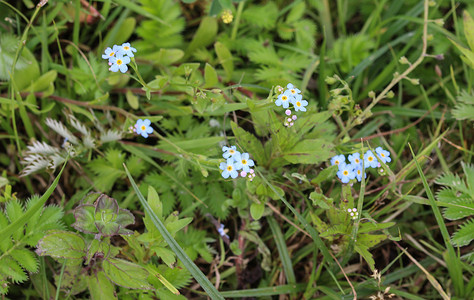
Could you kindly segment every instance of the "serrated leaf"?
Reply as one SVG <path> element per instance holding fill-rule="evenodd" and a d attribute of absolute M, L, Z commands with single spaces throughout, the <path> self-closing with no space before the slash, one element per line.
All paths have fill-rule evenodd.
<path fill-rule="evenodd" d="M 474 219 L 470 219 L 472 220 L 467 221 L 462 225 L 460 225 L 460 229 L 453 234 L 452 238 L 452 242 L 454 245 L 459 247 L 468 245 L 474 238 Z"/>
<path fill-rule="evenodd" d="M 148 271 L 142 267 L 134 263 L 120 259 L 114 258 L 109 258 L 103 261 L 102 266 L 105 274 L 111 281 L 120 286 L 132 289 L 153 289 L 153 287 L 148 283 L 147 279 L 148 275 Z"/>
<path fill-rule="evenodd" d="M 10 256 L 18 262 L 23 268 L 29 272 L 30 272 L 34 273 L 38 271 L 38 262 L 36 258 L 32 252 L 26 249 L 15 249 L 10 252 Z"/>
<path fill-rule="evenodd" d="M 86 256 L 86 245 L 84 239 L 79 235 L 75 233 L 66 231 L 59 230 L 51 231 L 38 242 L 36 253 L 41 256 L 45 256 L 47 255 L 57 259 L 57 258 L 76 259 L 81 259 Z"/>
<path fill-rule="evenodd" d="M 373 270 L 375 269 L 375 262 L 373 258 L 371 253 L 368 251 L 368 247 L 361 245 L 356 244 L 354 247 L 354 248 L 364 259 L 368 264 L 372 271 Z"/>
<path fill-rule="evenodd" d="M 453 220 L 457 220 L 474 214 L 474 199 L 464 198 L 465 199 L 461 198 L 451 203 L 456 206 L 454 207 L 450 206 L 444 210 L 443 215 L 446 219 Z"/>
<path fill-rule="evenodd" d="M 176 260 L 175 255 L 172 251 L 166 248 L 156 246 L 158 247 L 153 247 L 152 249 L 158 257 L 160 257 L 163 261 L 166 264 L 170 267 L 172 267 L 172 264 L 174 264 Z"/>
<path fill-rule="evenodd" d="M 295 145 L 292 149 L 283 153 L 283 158 L 289 162 L 295 164 L 299 163 L 304 164 L 317 164 L 327 160 L 334 155 L 333 144 L 325 140 L 321 139 L 314 139 L 310 140 L 304 140 Z"/>
<path fill-rule="evenodd" d="M 367 223 L 361 223 L 359 228 L 358 233 L 366 233 L 385 229 L 393 226 L 397 223 L 393 222 L 379 223 L 365 222 Z"/>
<path fill-rule="evenodd" d="M 17 262 L 12 259 L 8 257 L 4 257 L 0 262 L 0 275 L 1 273 L 3 278 L 4 277 L 10 278 L 12 282 L 17 283 L 27 281 L 28 277 L 26 273 L 20 266 Z"/>
<path fill-rule="evenodd" d="M 265 164 L 266 162 L 265 152 L 261 143 L 255 136 L 241 128 L 234 122 L 231 122 L 231 127 L 234 134 L 241 147 L 247 151 L 253 157 L 256 162 L 256 165 L 261 164 Z"/>
<path fill-rule="evenodd" d="M 303 16 L 306 10 L 306 6 L 304 1 L 302 1 L 300 2 L 295 4 L 287 15 L 286 20 L 287 23 L 291 23 L 298 20 L 302 19 Z"/>
<path fill-rule="evenodd" d="M 457 103 L 455 107 L 452 111 L 453 116 L 458 120 L 474 120 L 474 106 L 472 105 L 465 104 L 461 103 Z"/>

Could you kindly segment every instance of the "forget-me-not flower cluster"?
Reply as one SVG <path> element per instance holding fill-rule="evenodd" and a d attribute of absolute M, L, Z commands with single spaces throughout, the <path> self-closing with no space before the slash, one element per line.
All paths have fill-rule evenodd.
<path fill-rule="evenodd" d="M 121 46 L 115 45 L 112 48 L 108 47 L 105 51 L 101 58 L 108 60 L 110 66 L 109 70 L 113 72 L 118 72 L 119 70 L 123 73 L 127 72 L 128 68 L 127 64 L 131 63 L 130 62 L 130 57 L 134 57 L 134 53 L 132 53 L 137 51 L 135 48 L 131 47 L 130 43 L 123 43 Z"/>
<path fill-rule="evenodd" d="M 290 127 L 294 125 L 294 121 L 297 119 L 297 115 L 291 115 L 291 109 L 289 109 L 291 103 L 295 111 L 301 111 L 305 112 L 308 101 L 302 99 L 301 91 L 292 84 L 290 82 L 286 87 L 287 89 L 285 90 L 281 87 L 277 87 L 277 90 L 280 94 L 275 102 L 276 106 L 281 106 L 286 109 L 285 114 L 289 117 L 285 117 L 284 126 Z"/>
<path fill-rule="evenodd" d="M 380 167 L 379 159 L 384 163 L 391 162 L 390 152 L 385 150 L 381 147 L 377 147 L 375 150 L 375 154 L 369 149 L 361 158 L 359 153 L 355 153 L 348 156 L 349 163 L 346 163 L 346 159 L 344 155 L 337 155 L 332 157 L 330 161 L 331 165 L 338 165 L 339 169 L 337 173 L 338 178 L 344 183 L 348 183 L 350 180 L 355 179 L 360 182 L 363 175 L 366 179 L 366 174 L 362 168 L 362 161 L 364 161 L 364 168 L 376 168 Z"/>
<path fill-rule="evenodd" d="M 222 162 L 219 167 L 222 171 L 221 175 L 225 178 L 237 178 L 239 175 L 239 171 L 241 171 L 240 174 L 243 178 L 247 176 L 251 181 L 255 177 L 254 170 L 249 168 L 255 166 L 254 161 L 250 158 L 249 153 L 241 153 L 237 150 L 235 145 L 230 147 L 224 146 L 222 149 L 223 153 L 223 157 L 228 161 Z"/>

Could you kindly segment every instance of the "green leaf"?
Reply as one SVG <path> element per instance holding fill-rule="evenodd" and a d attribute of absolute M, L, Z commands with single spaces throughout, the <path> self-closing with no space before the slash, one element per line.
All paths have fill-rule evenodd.
<path fill-rule="evenodd" d="M 451 240 L 454 245 L 459 247 L 469 245 L 474 238 L 474 219 L 473 219 L 466 221 L 464 224 L 460 225 L 460 229 L 454 233 Z"/>
<path fill-rule="evenodd" d="M 230 80 L 233 72 L 234 67 L 233 62 L 233 58 L 231 53 L 228 49 L 224 44 L 220 42 L 216 42 L 214 45 L 215 50 L 220 63 L 223 67 L 227 77 L 227 80 Z"/>
<path fill-rule="evenodd" d="M 306 6 L 304 1 L 300 1 L 298 4 L 298 2 L 294 5 L 293 6 L 288 15 L 286 19 L 286 23 L 291 23 L 299 20 L 302 19 L 303 16 L 306 10 Z"/>
<path fill-rule="evenodd" d="M 38 270 L 38 262 L 36 258 L 32 253 L 32 252 L 26 249 L 14 249 L 10 252 L 10 256 L 18 262 L 23 268 L 29 272 L 36 273 Z"/>
<path fill-rule="evenodd" d="M 252 203 L 250 207 L 250 213 L 252 217 L 254 220 L 258 220 L 262 217 L 265 207 L 265 203 L 261 202 L 262 203 Z"/>
<path fill-rule="evenodd" d="M 336 175 L 338 171 L 338 166 L 336 165 L 334 165 L 322 170 L 317 176 L 317 177 L 311 180 L 311 184 L 318 184 L 318 185 L 324 181 L 335 178 Z"/>
<path fill-rule="evenodd" d="M 132 289 L 153 289 L 153 287 L 148 283 L 147 279 L 148 275 L 148 271 L 142 267 L 134 263 L 120 259 L 114 258 L 109 258 L 103 261 L 102 266 L 104 272 L 109 279 L 114 283 L 120 286 Z"/>
<path fill-rule="evenodd" d="M 157 216 L 161 219 L 164 217 L 162 217 L 163 205 L 155 189 L 150 185 L 148 187 L 148 203 L 149 205 Z"/>
<path fill-rule="evenodd" d="M 467 10 L 464 10 L 463 15 L 464 34 L 465 34 L 470 49 L 474 51 L 474 21 L 472 17 L 470 15 Z"/>
<path fill-rule="evenodd" d="M 154 65 L 163 66 L 168 66 L 173 64 L 180 60 L 184 55 L 184 51 L 180 49 L 165 49 L 163 48 L 158 51 L 145 55 L 141 56 L 143 59 L 152 61 Z"/>
<path fill-rule="evenodd" d="M 317 164 L 327 160 L 334 155 L 333 144 L 325 140 L 321 139 L 313 139 L 311 140 L 304 140 L 295 145 L 292 149 L 284 153 L 283 154 L 283 158 L 289 162 L 295 164 L 299 163 L 304 164 Z"/>
<path fill-rule="evenodd" d="M 371 253 L 368 251 L 368 247 L 364 246 L 365 245 L 356 244 L 354 247 L 354 248 L 364 259 L 368 264 L 371 270 L 374 270 L 375 268 L 375 262 L 373 258 Z"/>
<path fill-rule="evenodd" d="M 52 70 L 42 75 L 27 88 L 24 90 L 27 90 L 31 92 L 39 92 L 43 91 L 47 89 L 52 85 L 54 85 L 54 81 L 56 80 L 57 76 L 57 71 L 53 70 Z"/>
<path fill-rule="evenodd" d="M 131 90 L 127 90 L 126 94 L 126 98 L 128 103 L 132 109 L 136 109 L 135 110 L 139 108 L 139 104 L 138 97 L 136 95 L 135 96 Z"/>
<path fill-rule="evenodd" d="M 309 197 L 313 202 L 314 207 L 315 206 L 318 206 L 324 209 L 328 209 L 331 207 L 332 203 L 332 199 L 330 198 L 328 198 L 324 195 L 320 193 L 316 192 L 312 192 Z"/>
<path fill-rule="evenodd" d="M 264 165 L 267 161 L 263 147 L 260 141 L 252 134 L 239 127 L 235 122 L 231 122 L 231 127 L 234 134 L 241 147 L 251 155 L 254 159 L 256 161 L 256 165 Z"/>
<path fill-rule="evenodd" d="M 188 46 L 185 52 L 185 57 L 187 57 L 193 53 L 196 50 L 203 47 L 206 47 L 214 42 L 216 34 L 218 29 L 217 22 L 216 18 L 212 17 L 204 17 L 201 22 L 199 27 L 194 36 L 192 40 Z"/>
<path fill-rule="evenodd" d="M 152 221 L 160 232 L 168 244 L 183 264 L 189 271 L 211 299 L 224 299 L 211 282 L 207 278 L 202 272 L 193 262 L 179 245 L 173 238 L 167 230 L 165 226 L 162 221 L 158 218 L 146 201 L 125 165 L 124 166 L 125 170 L 128 177 L 139 199 L 145 210 L 145 212 L 149 214 Z"/>
<path fill-rule="evenodd" d="M 205 75 L 204 73 L 205 83 L 204 88 L 206 88 L 215 87 L 218 83 L 218 78 L 217 73 L 213 67 L 210 64 L 206 63 L 205 68 Z"/>
<path fill-rule="evenodd" d="M 372 231 L 382 230 L 393 226 L 396 224 L 395 222 L 379 223 L 365 222 L 367 223 L 360 223 L 360 226 L 358 231 L 359 235 L 361 233 L 374 232 Z"/>
<path fill-rule="evenodd" d="M 47 255 L 57 259 L 59 258 L 72 259 L 82 259 L 86 254 L 86 245 L 84 239 L 79 235 L 75 233 L 66 231 L 58 230 L 51 231 L 40 240 L 37 247 L 36 253 L 41 256 L 45 256 Z"/>
<path fill-rule="evenodd" d="M 158 257 L 160 257 L 166 265 L 167 264 L 171 269 L 172 265 L 173 264 L 174 264 L 176 260 L 174 253 L 170 250 L 166 248 L 162 247 L 153 247 L 152 249 Z"/>
<path fill-rule="evenodd" d="M 450 39 L 451 41 L 465 57 L 460 57 L 472 68 L 474 68 L 474 52 L 460 45 L 454 41 Z"/>
<path fill-rule="evenodd" d="M 93 300 L 113 300 L 118 298 L 115 295 L 115 288 L 113 284 L 109 281 L 102 270 L 96 273 L 89 276 L 86 276 L 88 285 L 89 291 Z"/>

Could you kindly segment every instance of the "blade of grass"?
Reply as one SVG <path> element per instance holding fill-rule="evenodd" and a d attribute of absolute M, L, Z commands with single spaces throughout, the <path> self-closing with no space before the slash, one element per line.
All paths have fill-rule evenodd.
<path fill-rule="evenodd" d="M 123 164 L 125 171 L 136 194 L 144 208 L 146 212 L 150 217 L 152 221 L 170 247 L 180 260 L 186 268 L 201 286 L 207 294 L 211 299 L 224 299 L 222 295 L 219 292 L 202 272 L 198 267 L 189 257 L 171 235 L 168 231 L 163 223 L 154 212 L 149 205 L 140 191 L 125 164 Z"/>
<path fill-rule="evenodd" d="M 39 201 L 25 212 L 22 216 L 0 231 L 0 240 L 4 240 L 9 239 L 12 234 L 19 229 L 24 226 L 33 215 L 38 211 L 43 208 L 43 206 L 55 189 L 58 183 L 62 173 L 67 163 L 69 157 L 67 157 L 65 162 L 62 167 L 59 173 L 51 185 L 41 197 Z"/>
<path fill-rule="evenodd" d="M 230 298 L 253 297 L 258 297 L 278 295 L 295 293 L 303 291 L 305 287 L 304 283 L 300 284 L 292 285 L 284 285 L 273 287 L 260 288 L 252 289 L 241 290 L 227 291 L 221 293 L 223 297 Z"/>
<path fill-rule="evenodd" d="M 267 216 L 267 220 L 273 235 L 280 257 L 287 281 L 288 284 L 296 284 L 296 279 L 293 268 L 292 262 L 287 248 L 286 243 L 281 230 L 275 219 L 271 216 Z"/>
<path fill-rule="evenodd" d="M 459 297 L 463 295 L 464 288 L 464 284 L 462 276 L 462 271 L 460 261 L 456 254 L 455 250 L 450 241 L 450 236 L 441 213 L 437 205 L 432 192 L 420 165 L 417 160 L 410 143 L 409 142 L 409 147 L 413 157 L 415 158 L 414 161 L 419 174 L 422 180 L 424 188 L 429 200 L 432 209 L 439 227 L 446 247 L 448 252 L 447 263 L 448 267 L 448 271 L 452 280 L 456 293 Z"/>

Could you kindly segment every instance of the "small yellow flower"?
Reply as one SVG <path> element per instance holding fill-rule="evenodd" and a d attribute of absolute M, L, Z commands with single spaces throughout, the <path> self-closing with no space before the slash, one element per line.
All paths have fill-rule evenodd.
<path fill-rule="evenodd" d="M 229 9 L 225 10 L 224 10 L 221 17 L 222 21 L 227 24 L 231 23 L 233 20 L 233 16 L 231 10 L 227 10 Z"/>

